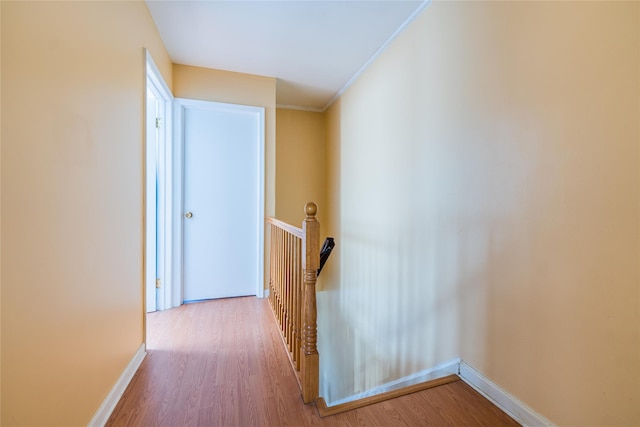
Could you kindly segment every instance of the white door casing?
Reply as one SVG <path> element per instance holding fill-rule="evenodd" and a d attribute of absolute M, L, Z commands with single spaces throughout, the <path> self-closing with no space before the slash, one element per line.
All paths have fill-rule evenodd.
<path fill-rule="evenodd" d="M 161 310 L 172 307 L 172 271 L 174 262 L 172 243 L 172 216 L 173 166 L 172 121 L 173 97 L 146 48 L 146 99 L 145 186 L 145 275 L 146 311 Z M 156 289 L 156 279 L 159 279 L 160 288 Z"/>
<path fill-rule="evenodd" d="M 152 312 L 157 310 L 157 292 L 156 288 L 157 268 L 157 174 L 157 151 L 158 145 L 157 130 L 155 125 L 159 100 L 149 81 L 147 84 L 146 107 L 146 116 L 145 179 L 145 274 L 146 300 L 146 312 Z"/>

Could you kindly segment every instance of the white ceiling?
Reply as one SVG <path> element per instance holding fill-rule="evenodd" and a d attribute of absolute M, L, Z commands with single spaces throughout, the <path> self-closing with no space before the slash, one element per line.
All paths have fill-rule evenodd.
<path fill-rule="evenodd" d="M 391 39 L 426 6 L 428 0 L 407 1 L 403 0 L 350 1 L 344 0 L 251 1 L 231 0 L 188 1 L 180 0 L 166 1 L 147 0 L 148 7 L 170 56 L 174 63 L 273 77 L 278 79 L 276 101 L 278 105 L 323 110 Z"/>

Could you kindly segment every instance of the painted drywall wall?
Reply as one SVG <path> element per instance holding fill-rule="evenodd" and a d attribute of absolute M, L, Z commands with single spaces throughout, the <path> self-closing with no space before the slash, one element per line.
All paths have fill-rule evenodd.
<path fill-rule="evenodd" d="M 459 356 L 543 416 L 560 425 L 640 425 L 639 210 L 639 29 L 638 2 L 434 2 L 411 24 L 327 113 L 327 225 L 337 237 L 339 262 L 333 262 L 324 276 L 326 290 L 319 295 L 319 328 L 322 395 L 333 401 Z"/>
<path fill-rule="evenodd" d="M 2 380 L 2 356 L 1 358 L 2 350 L 2 314 L 1 310 L 2 304 L 1 300 L 2 290 L 2 275 L 1 268 L 2 264 L 1 261 L 2 257 L 1 238 L 0 239 L 0 424 L 2 419 L 2 386 L 1 388 Z M 0 48 L 2 45 L 2 2 L 0 2 Z M 1 83 L 2 79 L 2 63 L 1 52 L 0 54 L 0 101 L 2 98 L 2 87 Z M 0 225 L 2 222 L 1 218 L 2 206 L 2 197 L 1 172 L 0 175 Z M 1 158 L 2 136 L 2 132 L 0 131 L 0 165 L 2 164 Z M 1 106 L 1 101 L 0 104 L 0 130 L 2 130 L 1 117 L 2 119 Z M 1 234 L 1 227 L 0 232 Z"/>
<path fill-rule="evenodd" d="M 323 113 L 278 108 L 276 117 L 277 137 L 276 157 L 277 161 L 276 180 L 276 218 L 300 227 L 305 216 L 304 207 L 307 202 L 315 202 L 319 208 L 317 217 L 322 227 L 325 202 L 324 161 L 324 117 Z"/>
<path fill-rule="evenodd" d="M 173 64 L 173 92 L 175 97 L 208 101 L 265 107 L 265 216 L 274 216 L 276 211 L 276 105 L 275 99 L 276 80 L 273 78 L 190 66 Z M 268 248 L 269 242 L 265 238 L 265 290 L 268 283 Z"/>
<path fill-rule="evenodd" d="M 148 48 L 167 82 L 171 83 L 171 63 L 144 2 L 2 2 L 2 82 L 2 218 L 2 425 L 86 425 L 143 342 L 143 174 L 145 67 L 144 47 Z"/>

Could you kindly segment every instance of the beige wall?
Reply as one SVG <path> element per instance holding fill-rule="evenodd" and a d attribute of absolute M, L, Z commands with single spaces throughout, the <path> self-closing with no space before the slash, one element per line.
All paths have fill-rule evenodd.
<path fill-rule="evenodd" d="M 2 2 L 2 190 L 2 393 L 2 425 L 81 425 L 87 423 L 143 342 L 143 172 L 145 68 L 144 46 L 148 48 L 165 78 L 171 83 L 171 64 L 144 2 Z"/>
<path fill-rule="evenodd" d="M 278 109 L 276 122 L 277 130 L 277 143 L 276 156 L 277 160 L 276 183 L 276 218 L 300 227 L 305 216 L 303 206 L 310 201 L 314 202 L 319 206 L 318 217 L 322 227 L 325 206 L 324 157 L 324 117 L 322 113 L 285 109 Z"/>
<path fill-rule="evenodd" d="M 2 255 L 1 246 L 1 237 L 0 239 L 0 425 L 2 418 L 2 389 L 1 385 L 2 383 L 2 372 L 1 368 L 2 356 L 1 358 L 2 350 L 2 333 L 1 335 L 2 327 L 2 320 L 1 309 L 2 305 L 1 301 L 2 289 L 2 279 L 1 264 Z M 0 2 L 0 46 L 2 45 L 1 41 L 2 37 L 2 24 L 1 26 L 2 18 L 2 2 Z M 1 182 L 1 172 L 0 174 L 0 223 L 1 225 L 2 199 L 1 192 L 2 187 Z M 0 56 L 0 100 L 2 99 L 1 94 L 2 69 L 2 65 L 1 53 Z M 1 142 L 2 136 L 0 131 L 0 166 L 2 164 L 1 159 L 1 149 L 2 145 Z M 1 111 L 1 101 L 0 104 L 0 130 L 2 130 L 1 119 L 2 116 Z M 0 236 L 1 234 L 1 227 L 0 229 Z"/>
<path fill-rule="evenodd" d="M 639 210 L 639 29 L 638 2 L 435 2 L 400 36 L 327 113 L 327 224 L 338 239 L 338 260 L 329 264 L 319 303 L 322 395 L 333 401 L 459 356 L 549 420 L 562 425 L 640 425 Z"/>

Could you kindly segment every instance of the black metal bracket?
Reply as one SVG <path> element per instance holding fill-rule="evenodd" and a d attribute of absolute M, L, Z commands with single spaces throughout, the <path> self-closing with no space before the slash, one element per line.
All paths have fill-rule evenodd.
<path fill-rule="evenodd" d="M 320 252 L 320 262 L 319 267 L 317 271 L 317 276 L 319 276 L 321 271 L 323 267 L 330 255 L 332 251 L 335 246 L 334 238 L 330 237 L 327 237 L 324 242 Z"/>

